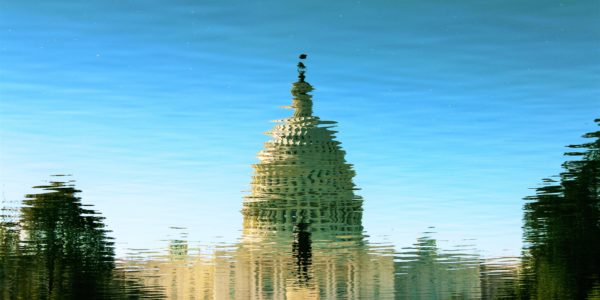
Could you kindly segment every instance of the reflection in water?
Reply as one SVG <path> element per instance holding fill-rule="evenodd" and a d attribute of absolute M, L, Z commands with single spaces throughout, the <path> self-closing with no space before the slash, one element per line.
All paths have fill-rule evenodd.
<path fill-rule="evenodd" d="M 308 93 L 314 89 L 305 79 L 305 66 L 299 63 L 299 79 L 292 87 L 292 116 L 282 120 L 268 133 L 273 137 L 259 154 L 260 162 L 254 166 L 255 171 L 252 180 L 252 193 L 244 199 L 242 212 L 244 221 L 242 241 L 239 247 L 239 257 L 245 256 L 247 270 L 256 264 L 261 269 L 247 275 L 259 278 L 247 278 L 247 282 L 256 283 L 249 286 L 236 288 L 236 292 L 255 298 L 286 298 L 290 299 L 333 298 L 363 299 L 368 298 L 393 298 L 393 261 L 391 255 L 385 256 L 385 250 L 371 248 L 363 241 L 362 212 L 362 199 L 354 194 L 355 187 L 352 181 L 354 174 L 351 165 L 346 162 L 339 142 L 334 139 L 333 122 L 323 121 L 312 113 L 312 96 Z"/>
<path fill-rule="evenodd" d="M 362 218 L 362 198 L 355 194 L 354 173 L 331 128 L 336 122 L 322 121 L 312 113 L 312 87 L 305 79 L 305 65 L 298 64 L 299 80 L 292 85 L 292 116 L 282 120 L 268 133 L 272 138 L 258 155 L 260 161 L 254 167 L 250 193 L 243 201 L 243 228 L 239 244 L 220 247 L 208 255 L 199 248 L 191 252 L 173 251 L 173 244 L 182 244 L 177 249 L 189 249 L 180 237 L 172 240 L 169 254 L 146 260 L 129 259 L 125 265 L 140 268 L 138 276 L 148 283 L 162 286 L 170 299 L 424 299 L 480 298 L 484 282 L 489 294 L 495 297 L 501 294 L 490 287 L 495 278 L 491 268 L 486 271 L 479 266 L 481 261 L 476 254 L 463 254 L 464 248 L 448 251 L 439 250 L 434 239 L 427 235 L 419 239 L 415 247 L 396 253 L 391 245 L 373 245 L 368 243 L 363 233 Z"/>
<path fill-rule="evenodd" d="M 49 185 L 34 187 L 44 191 L 38 194 L 27 195 L 20 213 L 20 220 L 16 223 L 8 222 L 5 230 L 9 233 L 3 241 L 4 259 L 15 265 L 11 274 L 5 274 L 3 279 L 4 295 L 8 298 L 25 298 L 29 299 L 62 297 L 69 298 L 91 298 L 101 296 L 109 284 L 113 261 L 112 242 L 106 237 L 100 217 L 92 210 L 86 209 L 75 194 L 79 191 L 67 183 L 51 181 Z"/>
<path fill-rule="evenodd" d="M 363 240 L 362 213 L 362 199 L 354 194 L 352 166 L 346 162 L 339 142 L 334 139 L 333 122 L 323 121 L 312 114 L 312 87 L 305 79 L 305 67 L 302 62 L 298 66 L 299 80 L 292 85 L 292 116 L 282 120 L 269 132 L 272 138 L 258 155 L 260 162 L 255 165 L 251 185 L 251 192 L 242 203 L 243 227 L 240 242 L 222 250 L 218 249 L 209 259 L 201 254 L 189 255 L 179 262 L 174 255 L 145 261 L 146 280 L 158 279 L 155 283 L 161 282 L 170 298 L 239 299 L 392 299 L 394 286 L 393 252 L 391 247 L 372 247 Z"/>
<path fill-rule="evenodd" d="M 522 259 L 513 257 L 482 259 L 472 247 L 463 245 L 450 250 L 440 248 L 432 232 L 427 232 L 411 246 L 396 252 L 392 246 L 368 243 L 362 227 L 362 198 L 355 195 L 354 172 L 332 130 L 334 122 L 321 120 L 312 114 L 312 87 L 306 80 L 306 66 L 300 61 L 298 81 L 292 85 L 292 116 L 279 121 L 269 133 L 272 137 L 258 156 L 260 161 L 254 165 L 250 194 L 244 198 L 242 207 L 243 223 L 242 234 L 237 244 L 203 248 L 190 246 L 183 228 L 172 228 L 182 232 L 170 240 L 166 253 L 136 250 L 122 260 L 115 261 L 112 242 L 98 213 L 82 204 L 72 182 L 51 181 L 48 185 L 35 187 L 43 192 L 26 196 L 20 208 L 3 205 L 0 227 L 0 299 L 350 299 L 600 299 L 600 189 L 599 184 L 600 132 L 586 134 L 596 141 L 571 147 L 578 150 L 567 154 L 580 159 L 564 163 L 565 170 L 558 180 L 548 179 L 525 204 L 524 253 Z"/>
<path fill-rule="evenodd" d="M 296 271 L 297 285 L 302 286 L 308 284 L 310 279 L 309 274 L 309 270 L 311 266 L 312 259 L 311 234 L 308 228 L 308 223 L 301 222 L 297 225 L 292 246 L 293 251 L 293 255 L 296 259 L 296 264 L 297 268 Z"/>
<path fill-rule="evenodd" d="M 524 239 L 526 243 L 524 258 L 525 275 L 521 293 L 524 298 L 545 299 L 599 299 L 600 279 L 600 130 L 583 136 L 596 139 L 586 144 L 569 146 L 576 150 L 565 154 L 580 159 L 563 163 L 565 171 L 556 179 L 546 179 L 544 186 L 537 188 L 535 196 L 526 198 L 525 213 Z M 595 121 L 600 123 L 600 118 Z"/>
<path fill-rule="evenodd" d="M 481 297 L 483 299 L 517 299 L 517 289 L 519 282 L 519 277 L 521 269 L 521 257 L 502 257 L 500 258 L 493 258 L 481 260 L 479 267 L 480 271 Z"/>
<path fill-rule="evenodd" d="M 259 264 L 264 268 L 268 261 L 280 261 L 261 272 L 259 282 L 248 288 L 249 297 L 272 297 L 285 294 L 290 298 L 338 296 L 345 295 L 349 298 L 379 298 L 392 295 L 392 257 L 379 257 L 364 244 L 362 232 L 362 199 L 354 194 L 355 187 L 352 181 L 354 171 L 344 158 L 345 153 L 334 138 L 333 122 L 323 121 L 312 113 L 312 96 L 308 93 L 314 89 L 305 79 L 305 66 L 299 63 L 299 80 L 292 86 L 292 103 L 293 115 L 280 121 L 269 133 L 272 137 L 259 154 L 260 162 L 254 166 L 255 171 L 252 180 L 252 193 L 244 199 L 242 212 L 244 221 L 242 241 L 240 251 L 253 252 L 249 264 Z M 371 260 L 379 263 L 365 264 Z M 279 273 L 280 279 L 273 277 Z"/>
<path fill-rule="evenodd" d="M 438 249 L 436 240 L 427 235 L 418 239 L 414 247 L 405 249 L 397 254 L 397 262 L 395 266 L 397 274 L 395 285 L 395 291 L 397 298 L 408 299 L 443 299 L 453 297 L 457 299 L 467 299 L 472 298 L 481 293 L 480 284 L 479 256 L 462 253 L 468 250 L 464 247 L 459 248 L 461 252 L 453 251 L 442 251 Z"/>
<path fill-rule="evenodd" d="M 135 299 L 144 295 L 136 288 L 134 280 L 127 279 L 114 268 L 113 242 L 107 236 L 102 219 L 96 211 L 87 208 L 76 195 L 80 191 L 74 188 L 73 182 L 52 181 L 47 185 L 33 187 L 42 191 L 37 194 L 27 195 L 20 210 L 4 207 L 0 227 L 0 258 L 2 265 L 0 276 L 0 298 L 5 299 L 103 299 L 127 297 Z"/>

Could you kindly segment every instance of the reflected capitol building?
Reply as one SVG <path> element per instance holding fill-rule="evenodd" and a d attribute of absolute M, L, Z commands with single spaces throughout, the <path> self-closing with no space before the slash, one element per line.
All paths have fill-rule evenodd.
<path fill-rule="evenodd" d="M 291 89 L 293 116 L 282 120 L 268 133 L 272 138 L 258 154 L 259 163 L 255 164 L 251 184 L 251 193 L 243 199 L 243 223 L 242 236 L 238 244 L 216 251 L 209 256 L 188 254 L 187 242 L 183 240 L 172 240 L 169 254 L 161 258 L 128 262 L 130 269 L 134 264 L 146 286 L 155 286 L 163 290 L 165 296 L 171 299 L 394 299 L 395 290 L 405 290 L 407 296 L 418 299 L 429 299 L 433 282 L 423 282 L 425 277 L 415 280 L 407 276 L 403 282 L 394 277 L 412 267 L 394 262 L 394 250 L 392 246 L 370 245 L 364 239 L 362 221 L 362 198 L 356 195 L 353 180 L 355 172 L 345 159 L 345 154 L 335 136 L 334 121 L 324 121 L 313 115 L 312 86 L 305 80 L 305 65 L 301 61 L 298 65 L 298 80 Z M 471 262 L 464 268 L 453 266 L 463 272 L 442 274 L 443 268 L 439 266 L 436 282 L 445 282 L 440 276 L 452 278 L 453 295 L 468 295 L 479 290 L 479 269 Z M 425 247 L 416 254 L 432 256 L 436 249 Z M 420 258 L 410 259 L 418 262 Z M 445 294 L 448 290 L 439 292 Z"/>
<path fill-rule="evenodd" d="M 272 298 L 277 299 L 333 299 L 343 294 L 349 299 L 384 298 L 393 296 L 393 266 L 392 251 L 386 256 L 366 246 L 363 240 L 362 213 L 362 199 L 354 194 L 356 188 L 352 180 L 355 173 L 345 159 L 345 154 L 331 129 L 335 122 L 323 121 L 313 114 L 311 92 L 314 88 L 304 80 L 304 63 L 298 63 L 299 80 L 294 83 L 291 91 L 293 98 L 290 108 L 294 110 L 293 116 L 282 120 L 268 133 L 272 138 L 258 155 L 260 162 L 254 166 L 251 195 L 245 197 L 242 212 L 244 221 L 242 242 L 238 248 L 235 283 L 242 299 Z"/>
<path fill-rule="evenodd" d="M 259 154 L 251 181 L 251 191 L 244 197 L 241 211 L 243 219 L 241 234 L 237 242 L 190 248 L 186 232 L 169 241 L 167 250 L 129 249 L 133 252 L 115 262 L 114 243 L 109 236 L 101 214 L 82 202 L 73 180 L 64 180 L 62 174 L 55 175 L 48 184 L 34 186 L 35 193 L 27 194 L 19 205 L 3 199 L 0 211 L 0 299 L 588 299 L 600 299 L 600 211 L 591 208 L 600 208 L 600 131 L 586 133 L 583 137 L 594 141 L 568 146 L 571 150 L 564 155 L 573 158 L 562 164 L 563 171 L 557 176 L 544 179 L 533 195 L 524 198 L 523 239 L 522 256 L 483 258 L 469 239 L 450 248 L 440 249 L 433 230 L 424 233 L 410 246 L 397 249 L 392 245 L 370 243 L 362 225 L 363 199 L 355 194 L 354 172 L 332 130 L 335 122 L 321 120 L 313 114 L 312 87 L 305 79 L 305 66 L 301 61 L 298 65 L 298 80 L 292 86 L 292 116 L 281 120 L 268 133 L 271 137 Z"/>

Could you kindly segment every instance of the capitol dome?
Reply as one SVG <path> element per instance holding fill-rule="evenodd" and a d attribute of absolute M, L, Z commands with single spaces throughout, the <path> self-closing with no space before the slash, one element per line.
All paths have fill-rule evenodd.
<path fill-rule="evenodd" d="M 251 193 L 244 198 L 242 213 L 244 217 L 244 237 L 261 239 L 261 235 L 272 233 L 287 235 L 300 223 L 310 224 L 308 230 L 318 235 L 319 232 L 347 237 L 349 233 L 359 236 L 362 231 L 362 198 L 354 194 L 356 188 L 352 180 L 355 175 L 352 165 L 345 161 L 345 152 L 341 147 L 341 143 L 335 139 L 336 131 L 332 130 L 336 122 L 322 120 L 313 114 L 312 87 L 305 79 L 304 63 L 299 63 L 299 80 L 292 84 L 292 105 L 285 107 L 294 111 L 291 117 L 276 121 L 277 125 L 266 133 L 272 138 L 264 144 L 264 149 L 258 153 L 259 162 L 253 166 L 254 170 L 251 183 Z"/>

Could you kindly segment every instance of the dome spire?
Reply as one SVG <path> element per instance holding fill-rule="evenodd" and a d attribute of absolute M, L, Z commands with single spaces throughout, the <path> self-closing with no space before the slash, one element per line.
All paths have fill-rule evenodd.
<path fill-rule="evenodd" d="M 297 65 L 298 77 L 298 81 L 293 84 L 291 92 L 293 96 L 292 104 L 290 107 L 295 109 L 294 117 L 307 117 L 312 116 L 312 96 L 308 93 L 314 89 L 309 83 L 305 81 L 305 77 L 306 67 L 303 62 L 307 58 L 307 54 L 300 54 L 299 57 L 300 60 Z"/>
<path fill-rule="evenodd" d="M 298 74 L 299 82 L 305 82 L 305 76 L 306 68 L 303 62 L 303 60 L 307 58 L 307 55 L 305 54 L 300 54 L 299 56 L 300 62 L 298 62 L 297 66 L 298 70 Z"/>

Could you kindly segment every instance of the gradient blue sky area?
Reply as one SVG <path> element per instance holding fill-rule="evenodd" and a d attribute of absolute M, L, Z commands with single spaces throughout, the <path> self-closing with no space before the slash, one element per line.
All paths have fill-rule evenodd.
<path fill-rule="evenodd" d="M 357 172 L 356 181 L 365 200 L 365 226 L 375 241 L 380 237 L 400 247 L 412 244 L 420 233 L 432 225 L 450 245 L 467 238 L 488 255 L 519 254 L 523 197 L 531 194 L 542 178 L 559 173 L 565 145 L 582 142 L 582 133 L 598 130 L 592 120 L 600 116 L 600 1 L 368 1 L 0 1 L 0 188 L 4 199 L 14 202 L 56 173 L 73 174 L 85 203 L 94 204 L 105 216 L 119 247 L 148 247 L 168 234 L 168 226 L 188 226 L 192 239 L 204 242 L 237 238 L 241 222 L 241 198 L 249 187 L 252 164 L 267 137 L 261 134 L 273 125 L 267 121 L 284 117 L 290 113 L 278 107 L 289 104 L 298 53 L 309 53 L 307 78 L 314 86 L 315 112 L 324 119 L 339 121 L 338 136 Z"/>

